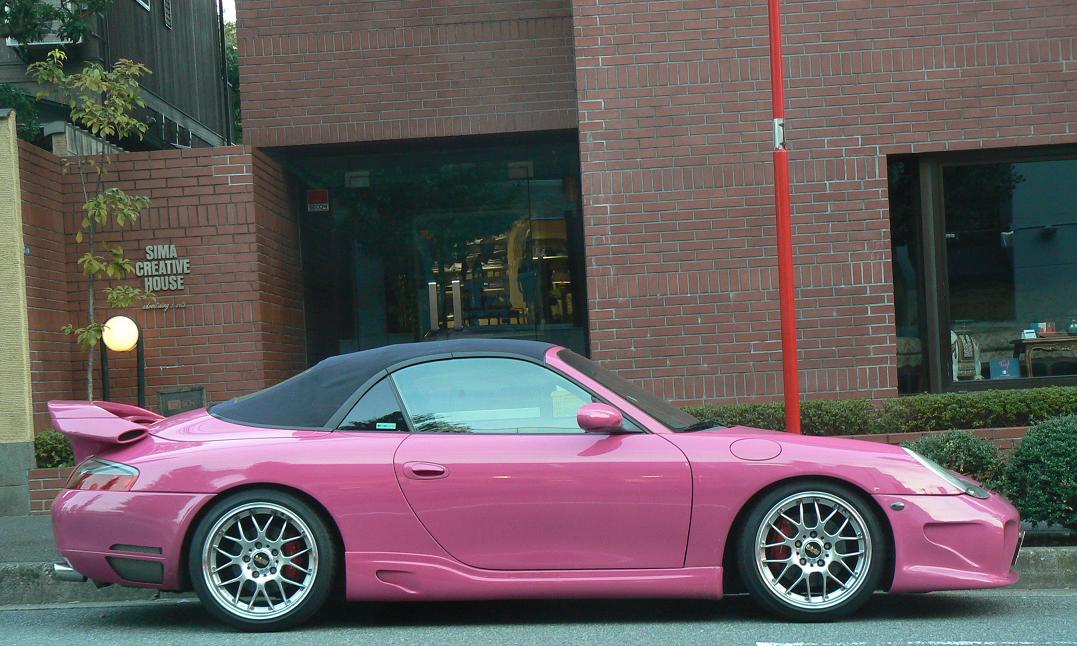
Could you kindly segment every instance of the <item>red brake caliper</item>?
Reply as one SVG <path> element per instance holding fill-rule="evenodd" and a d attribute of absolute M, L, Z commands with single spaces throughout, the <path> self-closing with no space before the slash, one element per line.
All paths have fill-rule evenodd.
<path fill-rule="evenodd" d="M 291 556 L 302 550 L 303 542 L 297 538 L 282 545 L 281 551 L 284 556 Z M 284 577 L 292 581 L 301 582 L 304 578 L 302 572 L 292 565 L 286 565 L 281 570 Z M 309 570 L 308 563 L 308 554 L 304 554 L 293 561 L 298 566 Z"/>
<path fill-rule="evenodd" d="M 776 543 L 785 540 L 796 533 L 792 523 L 786 519 L 781 518 L 776 526 L 781 530 L 773 529 L 769 533 L 766 540 L 767 544 Z M 768 560 L 783 560 L 791 557 L 791 548 L 787 545 L 778 545 L 767 548 L 765 553 Z M 770 569 L 780 568 L 784 567 L 779 563 L 769 563 Z"/>

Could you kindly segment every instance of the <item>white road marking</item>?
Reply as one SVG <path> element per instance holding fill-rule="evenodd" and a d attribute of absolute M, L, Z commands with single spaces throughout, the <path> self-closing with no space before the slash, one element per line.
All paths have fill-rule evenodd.
<path fill-rule="evenodd" d="M 871 645 L 882 646 L 1077 646 L 1077 641 L 1032 641 L 1014 640 L 992 641 L 966 640 L 919 640 L 917 641 L 899 641 L 874 642 L 854 641 L 830 642 L 756 642 L 756 646 L 867 646 Z"/>
<path fill-rule="evenodd" d="M 971 641 L 921 641 L 911 642 L 756 642 L 754 646 L 891 646 L 1077 646 L 1077 642 L 1035 642 L 1013 641 L 993 642 Z"/>

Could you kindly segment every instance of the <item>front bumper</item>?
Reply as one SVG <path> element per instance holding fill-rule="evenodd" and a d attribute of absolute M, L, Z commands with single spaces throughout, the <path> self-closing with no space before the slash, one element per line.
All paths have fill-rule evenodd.
<path fill-rule="evenodd" d="M 994 494 L 984 500 L 965 495 L 917 495 L 913 496 L 877 495 L 875 499 L 886 514 L 893 531 L 895 546 L 894 575 L 890 592 L 917 592 L 1004 587 L 1016 583 L 1020 575 L 1013 569 L 1021 539 L 1020 521 L 1018 511 L 1002 497 Z M 904 509 L 895 509 L 894 503 L 903 503 Z"/>
<path fill-rule="evenodd" d="M 54 565 L 54 573 L 60 580 L 77 581 L 89 579 L 99 584 L 115 583 L 122 585 L 170 590 L 182 589 L 184 578 L 181 570 L 184 537 L 196 513 L 212 496 L 208 494 L 178 494 L 67 490 L 60 494 L 54 503 L 52 512 L 54 531 L 58 549 L 67 562 Z"/>

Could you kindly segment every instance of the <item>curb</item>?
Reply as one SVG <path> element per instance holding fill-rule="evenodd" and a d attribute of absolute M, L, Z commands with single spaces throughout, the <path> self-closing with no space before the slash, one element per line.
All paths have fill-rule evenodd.
<path fill-rule="evenodd" d="M 1053 546 L 1049 547 L 1026 547 L 1021 549 L 1019 558 L 1015 566 L 1022 577 L 1013 588 L 1054 588 L 1067 589 L 1077 587 L 1077 546 Z"/>
<path fill-rule="evenodd" d="M 192 598 L 190 593 L 159 593 L 151 589 L 116 586 L 98 588 L 90 582 L 75 583 L 58 580 L 52 573 L 52 563 L 0 563 L 0 606 L 65 603 L 76 602 L 143 601 L 161 598 L 173 599 Z M 1022 549 L 1016 568 L 1021 574 L 1021 580 L 1013 587 L 1019 589 L 1067 589 L 1077 587 L 1077 547 L 1028 547 Z"/>
<path fill-rule="evenodd" d="M 171 593 L 159 593 L 152 589 L 118 586 L 114 585 L 99 589 L 91 582 L 76 583 L 59 580 L 54 576 L 51 563 L 0 563 L 0 606 L 62 603 L 75 602 L 96 602 L 150 600 L 160 597 L 165 598 L 180 598 L 190 595 Z"/>

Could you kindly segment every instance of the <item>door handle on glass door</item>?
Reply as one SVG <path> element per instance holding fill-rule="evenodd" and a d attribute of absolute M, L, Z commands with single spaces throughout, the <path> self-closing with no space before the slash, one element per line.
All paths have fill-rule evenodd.
<path fill-rule="evenodd" d="M 403 470 L 406 477 L 413 479 L 436 479 L 446 477 L 448 473 L 446 467 L 438 464 L 423 462 L 408 462 L 403 465 Z"/>

